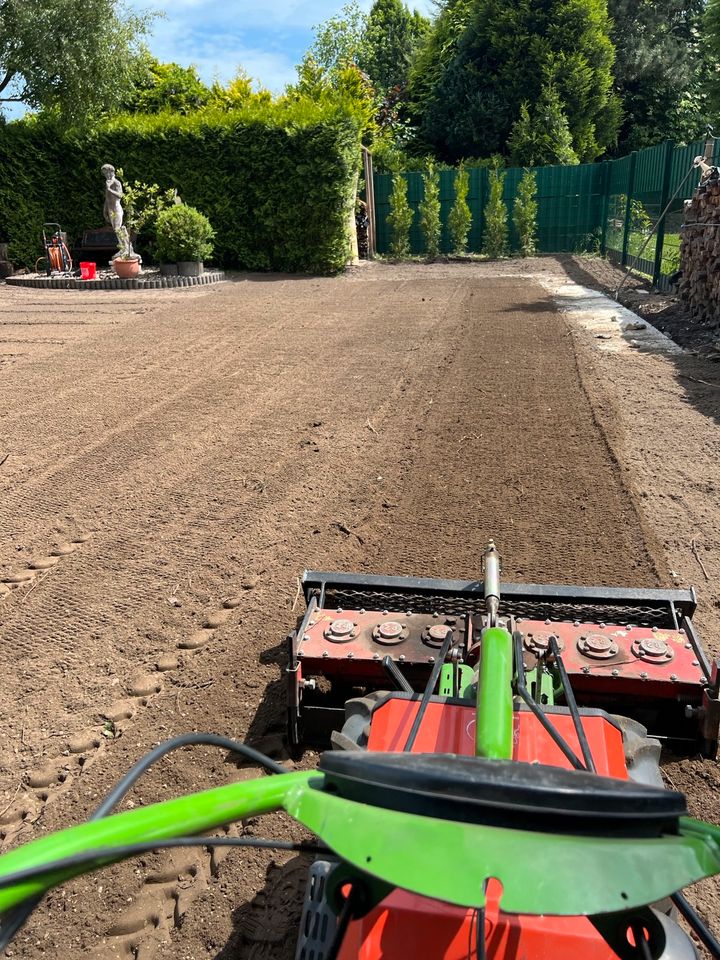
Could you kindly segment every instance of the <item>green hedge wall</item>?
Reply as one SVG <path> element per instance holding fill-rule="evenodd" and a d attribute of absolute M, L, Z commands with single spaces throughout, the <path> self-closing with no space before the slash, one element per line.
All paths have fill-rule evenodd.
<path fill-rule="evenodd" d="M 334 272 L 345 267 L 349 250 L 348 221 L 353 206 L 360 145 L 358 124 L 343 111 L 303 102 L 251 111 L 204 113 L 188 117 L 165 115 L 123 117 L 83 135 L 59 129 L 54 123 L 35 120 L 14 122 L 0 128 L 0 240 L 9 241 L 12 261 L 31 267 L 42 254 L 40 236 L 43 221 L 59 222 L 73 243 L 80 239 L 83 229 L 103 226 L 104 181 L 99 167 L 106 162 L 122 168 L 125 179 L 157 183 L 163 188 L 176 187 L 183 200 L 207 214 L 217 234 L 213 261 L 231 268 L 301 272 Z"/>

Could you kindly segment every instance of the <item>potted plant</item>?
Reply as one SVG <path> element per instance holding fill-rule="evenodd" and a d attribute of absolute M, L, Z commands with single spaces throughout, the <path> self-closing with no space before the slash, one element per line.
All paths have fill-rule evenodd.
<path fill-rule="evenodd" d="M 157 256 L 161 264 L 177 263 L 180 276 L 200 276 L 203 271 L 203 261 L 212 252 L 213 246 L 214 232 L 206 216 L 193 207 L 183 204 L 178 204 L 159 213 L 156 224 Z"/>
<path fill-rule="evenodd" d="M 133 279 L 139 276 L 141 261 L 140 255 L 134 254 L 126 256 L 121 254 L 112 260 L 113 269 L 116 275 L 120 279 Z"/>

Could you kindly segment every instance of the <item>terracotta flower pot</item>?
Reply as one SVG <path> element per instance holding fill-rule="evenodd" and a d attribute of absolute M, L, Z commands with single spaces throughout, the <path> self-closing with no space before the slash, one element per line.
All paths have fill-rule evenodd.
<path fill-rule="evenodd" d="M 140 269 L 140 259 L 136 258 L 127 260 L 119 259 L 113 260 L 113 268 L 116 275 L 121 279 L 133 279 L 139 276 Z"/>

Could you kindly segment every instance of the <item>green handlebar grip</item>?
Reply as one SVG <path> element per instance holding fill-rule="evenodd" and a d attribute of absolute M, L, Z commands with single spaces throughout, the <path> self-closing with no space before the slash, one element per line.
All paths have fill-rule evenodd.
<path fill-rule="evenodd" d="M 513 750 L 513 709 L 512 678 L 513 668 L 512 639 L 510 633 L 502 628 L 492 627 L 483 631 L 481 641 L 481 655 L 477 696 L 476 727 L 476 754 L 481 757 L 496 759 L 511 759 Z"/>

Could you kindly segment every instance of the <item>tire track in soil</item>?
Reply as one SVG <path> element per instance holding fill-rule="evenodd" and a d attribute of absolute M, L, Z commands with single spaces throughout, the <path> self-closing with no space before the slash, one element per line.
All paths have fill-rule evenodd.
<path fill-rule="evenodd" d="M 153 474 L 143 480 L 142 461 L 129 476 L 138 485 L 131 503 L 116 506 L 111 520 L 69 564 L 53 570 L 37 590 L 48 604 L 59 602 L 61 592 L 86 599 L 86 609 L 110 619 L 87 647 L 114 644 L 123 616 L 138 634 L 121 640 L 133 648 L 126 667 L 141 661 L 144 670 L 195 628 L 201 611 L 231 595 L 242 599 L 196 654 L 180 655 L 177 668 L 162 672 L 160 690 L 139 697 L 143 709 L 117 726 L 123 735 L 79 754 L 88 759 L 69 790 L 67 776 L 42 811 L 42 824 L 49 829 L 86 815 L 111 779 L 157 739 L 195 725 L 235 735 L 274 735 L 282 726 L 284 710 L 278 679 L 297 574 L 306 566 L 457 576 L 475 576 L 483 543 L 492 534 L 504 549 L 507 579 L 574 579 L 583 582 L 655 582 L 651 561 L 617 549 L 641 534 L 601 441 L 586 415 L 564 324 L 555 314 L 505 309 L 516 297 L 544 299 L 544 293 L 517 283 L 366 283 L 324 281 L 256 284 L 268 315 L 292 310 L 295 322 L 282 328 L 287 344 L 260 339 L 241 371 L 264 394 L 248 429 L 218 444 L 219 418 L 201 422 L 207 456 L 194 470 L 174 464 L 171 483 Z M 160 857 L 164 880 L 156 888 L 128 865 L 114 868 L 99 895 L 95 880 L 80 881 L 52 897 L 27 934 L 28 957 L 40 929 L 49 947 L 62 942 L 62 917 L 76 909 L 80 918 L 76 955 L 96 955 L 105 915 L 118 918 L 107 950 L 144 957 L 206 954 L 207 937 L 221 945 L 234 936 L 241 956 L 279 956 L 277 940 L 241 924 L 233 936 L 223 887 L 240 903 L 263 885 L 267 855 L 232 857 L 217 880 L 202 855 L 183 865 Z M 210 784 L 219 771 L 186 754 L 149 777 L 142 790 L 142 802 Z M 160 617 L 153 606 L 173 578 L 194 577 L 180 610 L 168 607 Z M 245 417 L 248 393 L 224 393 L 228 423 Z M 253 463 L 252 480 L 266 485 L 237 496 L 233 478 Z M 120 583 L 122 618 L 107 597 L 114 578 Z M 548 390 L 559 399 L 555 412 L 536 409 Z M 519 374 L 520 387 L 509 409 L 509 373 Z M 160 518 L 153 513 L 174 489 L 176 500 Z M 121 479 L 106 488 L 108 501 L 117 503 Z M 89 697 L 81 688 L 74 706 L 81 712 Z M 157 557 L 167 561 L 164 579 L 152 565 Z M 106 677 L 92 693 L 98 699 L 110 687 Z M 208 490 L 198 504 L 195 491 L 204 478 Z M 134 903 L 125 906 L 117 891 L 130 892 Z M 264 435 L 256 426 L 272 422 L 277 429 Z M 100 569 L 119 550 L 108 576 Z M 222 297 L 230 311 L 238 290 Z M 239 862 L 254 865 L 254 873 L 243 875 Z M 134 587 L 150 577 L 152 589 Z M 268 379 L 268 366 L 284 376 Z M 170 934 L 185 915 L 183 931 Z M 223 366 L 207 376 L 214 384 Z M 181 910 L 175 898 L 186 887 Z"/>

